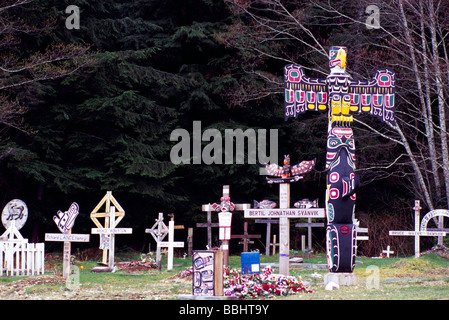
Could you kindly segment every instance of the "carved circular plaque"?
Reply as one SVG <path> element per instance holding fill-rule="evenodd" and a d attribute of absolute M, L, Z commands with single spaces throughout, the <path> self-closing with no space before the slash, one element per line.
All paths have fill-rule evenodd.
<path fill-rule="evenodd" d="M 18 199 L 14 199 L 7 203 L 2 212 L 1 218 L 3 226 L 7 229 L 11 226 L 14 220 L 15 226 L 19 231 L 23 227 L 28 217 L 28 209 L 26 205 L 23 201 Z"/>

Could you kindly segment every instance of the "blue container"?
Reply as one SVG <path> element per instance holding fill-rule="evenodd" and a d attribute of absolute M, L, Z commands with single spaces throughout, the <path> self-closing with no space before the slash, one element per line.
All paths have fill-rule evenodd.
<path fill-rule="evenodd" d="M 241 264 L 242 274 L 249 274 L 260 273 L 260 253 L 258 252 L 242 252 L 241 255 Z"/>

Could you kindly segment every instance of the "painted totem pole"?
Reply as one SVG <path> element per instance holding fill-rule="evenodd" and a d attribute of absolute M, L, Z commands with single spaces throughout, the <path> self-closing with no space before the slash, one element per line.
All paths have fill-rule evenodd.
<path fill-rule="evenodd" d="M 355 145 L 352 127 L 353 114 L 366 113 L 378 117 L 381 121 L 395 124 L 394 113 L 395 74 L 391 70 L 385 69 L 377 70 L 372 80 L 354 80 L 346 72 L 346 55 L 347 51 L 346 47 L 332 46 L 329 53 L 329 60 L 330 74 L 324 79 L 306 77 L 302 67 L 294 64 L 286 65 L 284 69 L 285 98 L 284 111 L 284 119 L 297 116 L 308 111 L 328 111 L 329 117 L 327 140 L 326 168 L 327 172 L 326 204 L 327 226 L 326 236 L 328 267 L 330 272 L 352 272 L 355 264 L 356 246 L 356 232 L 354 222 L 354 212 L 358 179 L 355 173 Z"/>

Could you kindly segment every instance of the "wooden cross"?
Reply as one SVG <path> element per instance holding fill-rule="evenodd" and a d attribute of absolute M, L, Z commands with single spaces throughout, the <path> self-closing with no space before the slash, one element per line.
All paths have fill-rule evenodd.
<path fill-rule="evenodd" d="M 45 241 L 60 241 L 64 242 L 63 253 L 63 277 L 68 279 L 70 275 L 71 242 L 90 242 L 90 234 L 72 234 L 72 228 L 74 224 L 74 220 L 79 213 L 79 209 L 78 204 L 72 203 L 68 211 L 64 212 L 58 211 L 58 215 L 53 217 L 53 219 L 58 227 L 62 233 L 45 233 Z"/>
<path fill-rule="evenodd" d="M 207 229 L 207 244 L 208 248 L 212 248 L 212 227 L 219 227 L 219 223 L 212 223 L 211 220 L 212 220 L 211 213 L 211 204 L 206 204 L 208 205 L 202 205 L 202 211 L 206 211 L 207 213 L 207 223 L 198 223 L 197 222 L 196 227 L 206 227 Z"/>
<path fill-rule="evenodd" d="M 420 255 L 420 236 L 445 236 L 447 232 L 441 231 L 420 231 L 420 211 L 421 209 L 419 200 L 415 200 L 415 204 L 414 208 L 415 214 L 415 231 L 389 231 L 390 236 L 415 236 L 415 258 L 418 258 Z"/>
<path fill-rule="evenodd" d="M 174 233 L 175 227 L 173 218 L 173 216 L 169 222 L 168 235 L 169 237 L 168 242 L 162 242 L 162 241 L 157 243 L 158 247 L 166 247 L 168 248 L 167 269 L 168 270 L 172 270 L 173 268 L 174 247 L 184 247 L 184 242 L 175 242 L 174 239 Z"/>
<path fill-rule="evenodd" d="M 123 219 L 125 215 L 125 211 L 118 202 L 113 196 L 111 191 L 107 191 L 106 195 L 102 199 L 92 211 L 90 215 L 91 219 L 98 228 L 109 228 L 110 222 L 110 213 L 111 203 L 115 208 L 115 212 L 114 216 L 115 222 L 116 227 L 122 219 Z M 101 265 L 108 265 L 107 261 L 108 257 L 108 246 L 103 249 L 103 256 Z M 98 219 L 102 219 L 100 218 L 104 218 L 104 225 L 102 225 Z M 104 206 L 105 210 L 100 212 L 100 209 Z M 99 239 L 108 240 L 104 236 Z"/>
<path fill-rule="evenodd" d="M 250 204 L 235 204 L 231 202 L 230 193 L 230 189 L 229 185 L 223 185 L 223 195 L 220 200 L 221 200 L 220 204 L 215 203 L 211 205 L 203 205 L 202 208 L 203 211 L 217 211 L 219 218 L 219 238 L 221 241 L 221 250 L 223 250 L 223 262 L 224 266 L 229 266 L 229 241 L 231 237 L 232 211 L 241 211 L 250 208 Z"/>
<path fill-rule="evenodd" d="M 248 232 L 248 222 L 244 222 L 244 234 L 242 235 L 231 235 L 231 238 L 234 239 L 242 239 L 242 241 L 238 243 L 243 244 L 243 252 L 248 252 L 248 245 L 250 242 L 249 238 L 250 239 L 254 238 L 257 239 L 261 238 L 261 236 L 260 234 L 254 235 L 249 235 Z"/>
<path fill-rule="evenodd" d="M 270 249 L 271 243 L 270 245 L 271 231 L 271 224 L 279 224 L 279 220 L 277 219 L 273 219 L 269 218 L 271 219 L 257 219 L 256 218 L 255 223 L 264 223 L 267 225 L 266 234 L 266 256 L 270 256 Z M 276 236 L 275 234 L 274 237 Z"/>
<path fill-rule="evenodd" d="M 306 223 L 297 223 L 296 222 L 295 227 L 307 227 L 308 231 L 308 249 L 309 251 L 312 250 L 312 227 L 323 227 L 326 225 L 323 223 L 312 223 L 312 218 L 308 218 L 308 222 Z"/>
<path fill-rule="evenodd" d="M 383 250 L 382 253 L 386 254 L 387 258 L 390 258 L 390 254 L 393 254 L 394 252 L 395 251 L 390 251 L 390 245 L 388 245 L 386 250 Z"/>
<path fill-rule="evenodd" d="M 92 234 L 100 234 L 100 247 L 104 252 L 109 250 L 109 256 L 107 261 L 108 268 L 112 271 L 114 267 L 115 236 L 117 234 L 132 234 L 132 228 L 116 228 L 116 219 L 115 221 L 116 214 L 114 205 L 109 207 L 109 213 L 108 226 L 103 228 L 92 228 L 91 231 Z M 106 264 L 106 261 L 103 260 L 103 263 Z"/>
<path fill-rule="evenodd" d="M 163 240 L 166 236 L 168 234 L 169 230 L 163 221 L 163 213 L 159 213 L 158 217 L 159 218 L 154 221 L 156 221 L 152 228 L 148 229 L 145 230 L 146 233 L 150 233 L 156 242 L 157 244 Z M 159 271 L 161 268 L 161 247 L 157 245 L 156 260 L 156 264 L 158 265 Z"/>

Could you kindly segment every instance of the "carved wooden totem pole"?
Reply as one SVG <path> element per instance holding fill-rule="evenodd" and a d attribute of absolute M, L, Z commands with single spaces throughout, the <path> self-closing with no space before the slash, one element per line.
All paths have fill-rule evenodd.
<path fill-rule="evenodd" d="M 329 119 L 327 138 L 326 168 L 327 172 L 326 206 L 327 226 L 326 236 L 328 267 L 330 272 L 352 272 L 355 264 L 356 246 L 356 228 L 353 222 L 358 181 L 355 171 L 355 145 L 352 127 L 353 114 L 367 113 L 379 118 L 384 122 L 395 124 L 394 113 L 395 74 L 391 70 L 385 69 L 377 70 L 372 80 L 354 80 L 346 72 L 346 55 L 347 51 L 346 47 L 332 46 L 329 52 L 329 60 L 330 74 L 324 79 L 306 77 L 302 66 L 291 64 L 284 67 L 285 96 L 284 113 L 285 122 L 289 117 L 295 117 L 307 111 L 328 111 Z"/>

